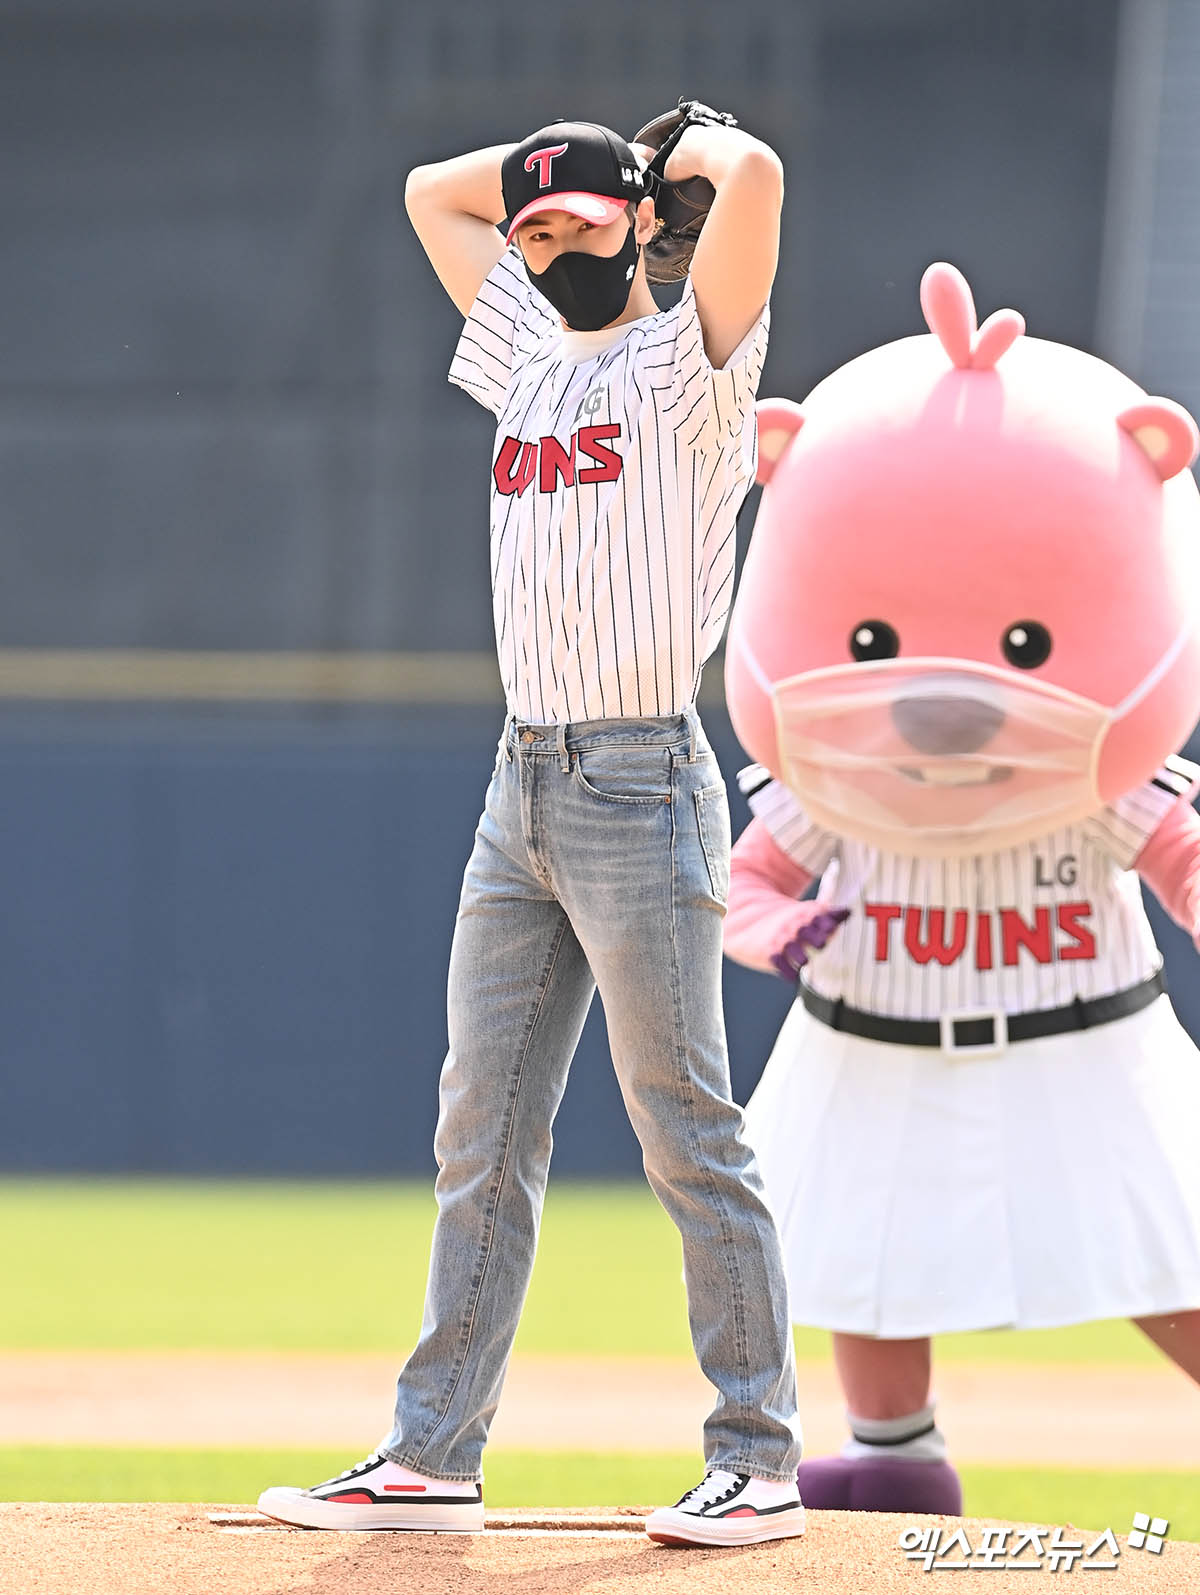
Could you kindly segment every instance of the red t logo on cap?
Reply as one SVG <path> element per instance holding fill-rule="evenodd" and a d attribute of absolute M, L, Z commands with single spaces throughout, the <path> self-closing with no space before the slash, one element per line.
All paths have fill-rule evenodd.
<path fill-rule="evenodd" d="M 531 153 L 524 162 L 524 171 L 532 172 L 536 164 L 539 168 L 539 187 L 545 189 L 551 184 L 550 169 L 553 159 L 567 151 L 567 143 Z"/>

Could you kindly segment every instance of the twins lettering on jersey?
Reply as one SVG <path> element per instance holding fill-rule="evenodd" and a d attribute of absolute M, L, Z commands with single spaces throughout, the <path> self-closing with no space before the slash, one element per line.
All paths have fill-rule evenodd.
<path fill-rule="evenodd" d="M 1096 937 L 1089 923 L 1094 907 L 1089 900 L 1037 906 L 1030 921 L 1015 907 L 969 910 L 883 902 L 864 903 L 863 912 L 874 927 L 874 962 L 890 963 L 894 952 L 902 952 L 917 965 L 955 965 L 965 958 L 979 971 L 1018 966 L 1023 954 L 1042 965 L 1077 960 L 1094 960 L 1097 955 Z M 1033 877 L 1038 888 L 1075 885 L 1079 860 L 1071 853 L 1049 861 L 1036 853 Z"/>
<path fill-rule="evenodd" d="M 948 967 L 966 958 L 977 970 L 1016 966 L 1024 953 L 1040 964 L 1096 959 L 1096 936 L 1088 923 L 1094 908 L 1088 900 L 1035 908 L 1031 922 L 1013 907 L 990 910 L 945 909 L 913 904 L 866 902 L 861 910 L 874 926 L 874 956 L 876 963 L 889 963 L 900 952 L 920 966 L 935 963 Z"/>
<path fill-rule="evenodd" d="M 533 441 L 523 441 L 506 435 L 500 447 L 492 470 L 497 490 L 502 495 L 522 496 L 536 477 L 538 492 L 545 494 L 555 493 L 561 481 L 562 486 L 616 481 L 621 475 L 623 459 L 608 443 L 621 435 L 621 425 L 614 423 L 605 425 L 589 425 L 572 432 L 567 448 L 555 436 L 545 436 Z M 593 463 L 586 465 L 580 463 L 584 456 Z"/>

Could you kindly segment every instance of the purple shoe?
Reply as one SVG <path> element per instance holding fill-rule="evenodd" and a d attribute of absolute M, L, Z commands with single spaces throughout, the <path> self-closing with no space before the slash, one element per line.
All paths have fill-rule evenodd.
<path fill-rule="evenodd" d="M 802 1502 L 813 1509 L 901 1512 L 958 1516 L 962 1514 L 962 1491 L 960 1477 L 950 1464 L 893 1457 L 853 1458 L 830 1456 L 801 1462 L 797 1475 Z"/>

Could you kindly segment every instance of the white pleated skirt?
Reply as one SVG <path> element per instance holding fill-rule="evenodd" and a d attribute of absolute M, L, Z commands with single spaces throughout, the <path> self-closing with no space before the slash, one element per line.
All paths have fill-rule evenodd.
<path fill-rule="evenodd" d="M 1000 1327 L 1035 1328 L 1200 1308 L 1200 1056 L 1164 996 L 1140 1012 L 1092 1030 L 1015 1044 L 996 1056 L 945 1055 L 938 1050 L 882 1044 L 836 1032 L 812 1018 L 799 1001 L 792 1008 L 745 1114 L 783 1242 L 792 1319 L 799 1324 L 891 1339 Z"/>

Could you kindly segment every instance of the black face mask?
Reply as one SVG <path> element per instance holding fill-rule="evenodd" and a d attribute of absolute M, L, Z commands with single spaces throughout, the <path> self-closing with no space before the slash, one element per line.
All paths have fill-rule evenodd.
<path fill-rule="evenodd" d="M 540 274 L 526 267 L 528 278 L 559 313 L 571 330 L 596 331 L 617 319 L 628 304 L 640 251 L 632 225 L 622 248 L 614 257 L 574 251 L 559 253 Z"/>

